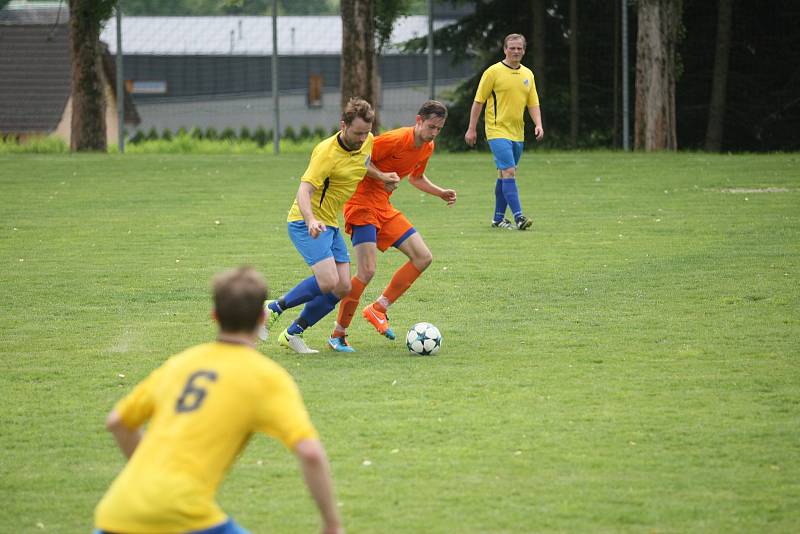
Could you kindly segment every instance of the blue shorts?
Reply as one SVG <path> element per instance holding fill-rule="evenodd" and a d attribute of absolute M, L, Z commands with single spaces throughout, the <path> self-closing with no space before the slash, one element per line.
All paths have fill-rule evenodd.
<path fill-rule="evenodd" d="M 333 257 L 336 263 L 350 263 L 350 258 L 348 250 L 339 228 L 330 226 L 315 239 L 308 234 L 308 227 L 304 221 L 295 221 L 288 223 L 289 237 L 308 266 L 312 266 L 319 262 L 328 258 Z"/>
<path fill-rule="evenodd" d="M 250 534 L 249 532 L 237 524 L 233 519 L 229 518 L 226 522 L 206 529 L 188 532 L 187 534 Z M 98 529 L 94 530 L 93 534 L 111 534 Z"/>
<path fill-rule="evenodd" d="M 371 224 L 365 225 L 353 225 L 351 239 L 353 246 L 367 242 L 376 243 L 381 251 L 385 251 L 386 247 L 383 239 L 379 239 L 378 231 L 375 225 Z M 406 230 L 398 237 L 391 242 L 390 246 L 397 248 L 407 239 L 417 231 L 413 226 Z M 393 237 L 388 238 L 392 239 Z"/>
<path fill-rule="evenodd" d="M 516 167 L 521 159 L 524 143 L 520 141 L 512 141 L 508 139 L 500 138 L 487 140 L 494 157 L 497 168 L 502 170 Z"/>

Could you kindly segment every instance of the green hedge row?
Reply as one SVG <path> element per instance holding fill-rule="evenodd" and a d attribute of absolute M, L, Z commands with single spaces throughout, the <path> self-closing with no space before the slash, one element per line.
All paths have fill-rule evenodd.
<path fill-rule="evenodd" d="M 154 126 L 148 132 L 138 131 L 129 139 L 129 143 L 136 144 L 146 141 L 165 140 L 171 140 L 175 137 L 189 137 L 200 140 L 254 141 L 261 147 L 273 142 L 274 134 L 273 130 L 260 127 L 253 130 L 243 127 L 237 131 L 232 128 L 226 128 L 220 131 L 212 127 L 204 130 L 196 127 L 189 130 L 181 128 L 174 132 L 168 128 L 159 133 Z M 289 125 L 284 131 L 281 138 L 290 141 L 300 141 L 316 139 L 321 139 L 338 132 L 338 127 L 328 131 L 321 127 L 311 128 L 303 126 L 297 131 Z"/>

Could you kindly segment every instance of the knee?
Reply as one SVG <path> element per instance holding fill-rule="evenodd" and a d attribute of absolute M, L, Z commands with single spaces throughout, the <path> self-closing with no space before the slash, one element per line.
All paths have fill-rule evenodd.
<path fill-rule="evenodd" d="M 343 279 L 333 288 L 332 292 L 340 299 L 348 296 L 352 289 L 351 279 Z"/>
<path fill-rule="evenodd" d="M 507 178 L 514 177 L 516 173 L 516 169 L 513 167 L 509 168 L 500 170 L 500 174 L 502 178 Z"/>
<path fill-rule="evenodd" d="M 317 283 L 319 286 L 320 290 L 323 294 L 332 292 L 337 288 L 338 284 L 338 278 L 330 276 L 317 276 Z"/>
<path fill-rule="evenodd" d="M 357 275 L 360 280 L 366 284 L 371 281 L 375 274 L 376 268 L 374 264 L 366 265 L 360 266 Z"/>
<path fill-rule="evenodd" d="M 433 259 L 430 250 L 425 250 L 424 252 L 417 255 L 412 262 L 418 270 L 422 272 L 428 268 L 431 264 Z"/>

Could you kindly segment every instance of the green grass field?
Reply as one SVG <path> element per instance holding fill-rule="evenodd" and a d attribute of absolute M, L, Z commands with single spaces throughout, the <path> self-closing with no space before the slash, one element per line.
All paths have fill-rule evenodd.
<path fill-rule="evenodd" d="M 303 357 L 280 350 L 274 339 L 259 348 L 289 369 L 298 382 L 330 455 L 344 524 L 351 533 L 683 532 L 798 532 L 800 522 L 800 155 L 557 153 L 530 151 L 524 156 L 519 177 L 523 207 L 536 218 L 533 232 L 492 230 L 488 224 L 493 206 L 494 173 L 489 154 L 436 155 L 428 168 L 433 181 L 458 189 L 459 201 L 452 209 L 404 184 L 394 198 L 424 236 L 434 255 L 434 264 L 391 311 L 392 325 L 401 332 L 417 321 L 432 321 L 444 332 L 443 350 L 433 358 L 409 357 L 402 341 L 388 342 L 358 317 L 350 333 L 358 353 Z M 0 382 L 0 532 L 89 533 L 94 506 L 124 462 L 102 423 L 113 403 L 169 355 L 215 335 L 209 316 L 209 279 L 221 269 L 249 262 L 266 274 L 275 297 L 309 273 L 287 237 L 284 220 L 308 156 L 0 155 L 2 295 Z M 320 524 L 294 460 L 277 442 L 258 436 L 252 442 L 221 488 L 219 499 L 226 511 L 255 533 L 313 533 Z M 378 274 L 364 296 L 375 298 L 404 258 L 393 250 L 379 257 Z M 305 335 L 310 345 L 322 349 L 333 315 Z"/>

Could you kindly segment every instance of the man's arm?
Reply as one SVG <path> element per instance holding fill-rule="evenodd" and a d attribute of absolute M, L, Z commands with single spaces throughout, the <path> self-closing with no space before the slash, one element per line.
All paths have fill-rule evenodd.
<path fill-rule="evenodd" d="M 534 106 L 528 106 L 528 110 L 531 117 L 535 125 L 535 136 L 537 141 L 541 141 L 544 135 L 544 131 L 542 125 L 541 110 L 539 105 Z"/>
<path fill-rule="evenodd" d="M 112 410 L 109 414 L 106 420 L 106 427 L 113 435 L 119 447 L 127 458 L 130 459 L 141 440 L 142 436 L 141 428 L 131 429 L 125 425 L 120 415 L 116 410 Z"/>
<path fill-rule="evenodd" d="M 469 123 L 467 131 L 464 137 L 466 143 L 470 146 L 475 146 L 477 139 L 477 131 L 476 131 L 478 119 L 483 108 L 484 104 L 473 100 L 472 108 L 471 106 Z"/>
<path fill-rule="evenodd" d="M 337 534 L 343 532 L 341 521 L 335 501 L 333 486 L 329 463 L 323 446 L 320 441 L 313 439 L 304 439 L 297 443 L 294 449 L 302 468 L 306 484 L 319 510 L 323 520 L 323 534 Z"/>
<path fill-rule="evenodd" d="M 379 169 L 370 161 L 367 167 L 366 175 L 384 182 L 384 189 L 389 192 L 393 191 L 398 187 L 400 180 L 400 176 L 395 172 L 384 173 Z"/>
<path fill-rule="evenodd" d="M 311 202 L 311 197 L 317 189 L 309 182 L 304 181 L 300 183 L 296 197 L 299 209 L 308 228 L 308 233 L 313 238 L 317 238 L 320 234 L 326 230 L 326 226 L 315 218 L 313 212 Z"/>
<path fill-rule="evenodd" d="M 456 190 L 444 189 L 434 184 L 424 175 L 424 174 L 416 177 L 412 176 L 409 176 L 409 181 L 413 186 L 422 191 L 440 198 L 445 201 L 450 206 L 456 202 Z"/>

